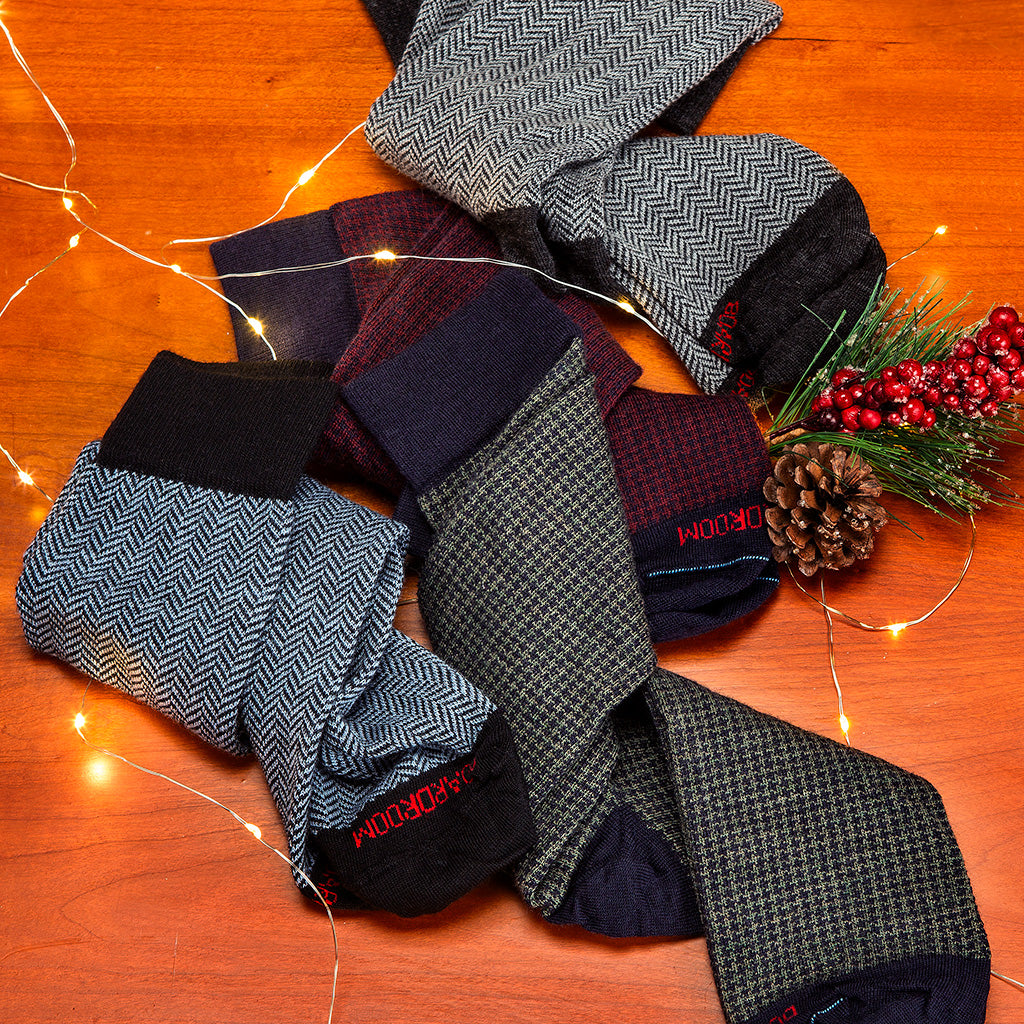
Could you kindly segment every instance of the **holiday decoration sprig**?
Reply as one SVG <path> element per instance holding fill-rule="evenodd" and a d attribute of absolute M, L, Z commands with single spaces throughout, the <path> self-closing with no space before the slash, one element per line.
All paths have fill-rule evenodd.
<path fill-rule="evenodd" d="M 831 355 L 821 358 L 834 341 L 835 331 L 819 353 L 814 371 L 789 395 L 778 412 L 768 442 L 770 456 L 777 458 L 798 435 L 801 443 L 838 444 L 870 465 L 883 489 L 906 497 L 940 515 L 973 514 L 983 504 L 1021 500 L 1004 487 L 1007 478 L 996 470 L 1000 445 L 1022 441 L 1013 397 L 1024 388 L 1024 324 L 1009 305 L 993 309 L 987 320 L 965 327 L 958 317 L 966 298 L 943 310 L 940 296 L 903 298 L 901 290 L 882 296 L 881 292 Z"/>

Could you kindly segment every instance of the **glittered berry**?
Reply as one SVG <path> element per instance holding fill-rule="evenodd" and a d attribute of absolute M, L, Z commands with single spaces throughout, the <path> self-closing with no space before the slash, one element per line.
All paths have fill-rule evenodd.
<path fill-rule="evenodd" d="M 837 389 L 843 388 L 850 382 L 859 379 L 860 373 L 852 368 L 848 367 L 836 371 L 831 378 L 832 387 Z"/>
<path fill-rule="evenodd" d="M 866 408 L 860 410 L 859 420 L 859 424 L 863 429 L 874 430 L 880 426 L 882 418 L 878 411 Z"/>
<path fill-rule="evenodd" d="M 960 397 L 955 393 L 951 392 L 944 395 L 942 400 L 942 404 L 948 411 L 956 411 L 960 408 L 961 402 Z"/>
<path fill-rule="evenodd" d="M 951 368 L 954 374 L 960 379 L 965 380 L 973 374 L 972 364 L 966 359 L 956 359 L 953 363 Z"/>
<path fill-rule="evenodd" d="M 1012 372 L 1021 366 L 1022 360 L 1021 353 L 1015 349 L 1011 349 L 1010 351 L 999 357 L 997 361 L 999 367 L 1008 372 Z"/>
<path fill-rule="evenodd" d="M 912 398 L 903 406 L 903 415 L 907 422 L 912 423 L 917 423 L 925 413 L 925 405 L 920 399 Z"/>
<path fill-rule="evenodd" d="M 959 379 L 952 369 L 947 367 L 940 375 L 938 381 L 938 386 L 943 393 L 955 390 L 959 385 Z"/>
<path fill-rule="evenodd" d="M 999 402 L 1007 401 L 1015 395 L 1015 388 L 1009 383 L 1003 385 L 996 385 L 990 388 L 990 393 L 991 397 Z"/>
<path fill-rule="evenodd" d="M 887 426 L 894 428 L 901 426 L 903 422 L 903 416 L 901 411 L 897 410 L 893 410 L 884 414 L 883 419 Z"/>
<path fill-rule="evenodd" d="M 933 382 L 937 380 L 944 368 L 944 363 L 933 360 L 925 363 L 923 367 L 923 376 L 926 381 Z"/>
<path fill-rule="evenodd" d="M 1024 347 L 1024 322 L 1019 322 L 1006 329 L 1011 341 L 1011 346 L 1018 349 Z"/>
<path fill-rule="evenodd" d="M 992 418 L 998 415 L 999 411 L 999 402 L 993 399 L 989 399 L 979 406 L 979 411 L 982 416 L 988 418 Z"/>
<path fill-rule="evenodd" d="M 905 402 L 910 396 L 910 388 L 905 382 L 898 380 L 899 381 L 887 382 L 885 385 L 885 395 L 891 400 L 897 402 Z"/>
<path fill-rule="evenodd" d="M 919 423 L 920 428 L 926 430 L 931 428 L 936 423 L 936 413 L 931 409 L 925 411 L 920 420 Z"/>
<path fill-rule="evenodd" d="M 1019 321 L 1018 314 L 1012 307 L 1006 306 L 1000 306 L 992 310 L 989 316 L 989 323 L 999 328 L 1006 329 Z"/>
<path fill-rule="evenodd" d="M 980 375 L 985 375 L 991 366 L 991 361 L 990 357 L 978 353 L 972 360 L 972 367 L 975 374 Z"/>
<path fill-rule="evenodd" d="M 939 387 L 933 385 L 925 389 L 921 396 L 922 400 L 929 406 L 935 406 L 941 402 L 942 392 Z"/>
<path fill-rule="evenodd" d="M 969 398 L 975 401 L 980 401 L 988 396 L 988 387 L 983 376 L 973 375 L 964 382 L 964 391 Z"/>
<path fill-rule="evenodd" d="M 1024 389 L 1024 366 L 1011 372 L 1010 377 L 1010 385 L 1017 391 Z"/>
<path fill-rule="evenodd" d="M 834 408 L 826 408 L 820 414 L 819 419 L 824 430 L 837 430 L 841 424 L 841 416 L 839 411 Z"/>
<path fill-rule="evenodd" d="M 960 412 L 963 416 L 972 417 L 977 417 L 979 414 L 979 406 L 977 402 L 968 398 L 961 399 Z"/>
<path fill-rule="evenodd" d="M 895 382 L 899 380 L 899 374 L 895 367 L 890 366 L 882 369 L 879 375 L 880 380 L 884 383 Z"/>
<path fill-rule="evenodd" d="M 850 406 L 842 410 L 841 418 L 843 426 L 854 431 L 860 424 L 860 415 L 863 410 L 858 406 Z"/>
<path fill-rule="evenodd" d="M 1011 348 L 1009 333 L 1001 328 L 989 325 L 980 329 L 977 335 L 977 348 L 985 354 L 1002 355 Z"/>
<path fill-rule="evenodd" d="M 833 393 L 833 404 L 837 409 L 844 410 L 854 404 L 854 399 L 848 390 L 844 389 L 839 389 Z"/>
<path fill-rule="evenodd" d="M 969 337 L 965 337 L 958 341 L 954 346 L 951 355 L 957 359 L 969 359 L 978 353 L 978 349 L 974 341 Z"/>
<path fill-rule="evenodd" d="M 897 366 L 897 372 L 901 380 L 911 385 L 916 384 L 921 378 L 923 374 L 923 369 L 922 365 L 919 361 L 912 359 L 904 359 Z"/>

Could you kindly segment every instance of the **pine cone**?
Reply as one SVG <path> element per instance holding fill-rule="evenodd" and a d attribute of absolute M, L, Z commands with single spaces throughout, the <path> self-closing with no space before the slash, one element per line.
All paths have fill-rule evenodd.
<path fill-rule="evenodd" d="M 803 575 L 813 575 L 819 568 L 840 569 L 868 557 L 873 549 L 875 533 L 887 522 L 886 511 L 875 501 L 883 491 L 869 464 L 848 449 L 833 443 L 799 442 L 787 446 L 775 463 L 773 474 L 764 484 L 764 493 L 770 504 L 766 516 L 776 561 L 797 567 Z"/>

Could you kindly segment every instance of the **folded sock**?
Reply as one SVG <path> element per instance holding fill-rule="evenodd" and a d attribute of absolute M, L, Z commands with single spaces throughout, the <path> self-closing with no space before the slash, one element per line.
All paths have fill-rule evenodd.
<path fill-rule="evenodd" d="M 964 865 L 937 792 L 924 780 L 879 759 L 774 719 L 659 668 L 644 689 L 670 764 L 686 848 L 717 986 L 728 1024 L 770 1024 L 774 1021 L 812 1021 L 816 1024 L 930 1024 L 952 1021 L 980 1024 L 984 1020 L 990 954 Z"/>
<path fill-rule="evenodd" d="M 762 483 L 769 473 L 765 448 L 750 411 L 735 398 L 667 395 L 629 386 L 641 371 L 606 330 L 590 306 L 571 295 L 564 295 L 556 306 L 571 318 L 581 336 L 609 436 L 651 627 L 656 641 L 690 637 L 725 624 L 759 606 L 773 591 L 778 574 L 768 562 L 770 545 L 760 513 Z M 338 327 L 330 334 L 337 382 L 347 383 L 413 343 L 414 339 L 475 298 L 489 281 L 510 273 L 489 263 L 463 264 L 359 261 L 342 268 L 359 307 L 357 331 L 345 333 Z M 461 254 L 471 258 L 499 256 L 493 238 L 458 208 L 419 189 L 339 203 L 332 211 L 341 254 L 352 255 L 388 244 L 419 256 Z M 333 410 L 317 453 L 319 462 L 336 472 L 354 469 L 400 496 L 394 514 L 413 531 L 410 550 L 422 556 L 429 544 L 430 531 L 399 471 L 341 398 Z M 251 264 L 251 253 L 272 251 L 267 242 L 236 237 L 228 250 L 215 248 L 219 269 Z M 292 274 L 259 279 L 272 290 L 264 303 L 284 309 L 290 303 L 274 298 L 274 289 L 288 289 Z M 287 333 L 305 336 L 330 320 L 326 309 L 310 309 L 306 324 Z M 300 248 L 306 220 L 279 223 L 278 231 L 291 230 L 292 248 Z M 544 304 L 534 288 L 523 281 L 523 302 Z M 224 280 L 225 293 L 243 303 L 233 277 Z M 288 344 L 277 342 L 280 355 L 291 355 Z"/>
<path fill-rule="evenodd" d="M 527 302 L 518 281 L 499 275 L 477 298 L 416 344 L 345 386 L 345 399 L 390 455 L 415 492 L 436 534 L 420 574 L 419 601 L 435 650 L 482 688 L 507 715 L 522 761 L 539 840 L 515 870 L 526 900 L 554 921 L 576 923 L 608 935 L 691 934 L 700 923 L 679 879 L 686 874 L 677 848 L 616 776 L 621 750 L 614 710 L 647 679 L 655 664 L 637 588 L 621 505 L 594 388 L 571 322 L 544 301 Z M 505 377 L 513 363 L 521 368 L 525 351 L 535 385 L 522 397 L 523 371 L 515 374 L 515 393 Z M 476 343 L 489 324 L 500 324 L 484 347 Z"/>
<path fill-rule="evenodd" d="M 405 528 L 338 496 L 301 472 L 329 410 L 335 388 L 313 368 L 290 365 L 202 365 L 162 352 L 153 362 L 101 442 L 88 445 L 28 551 L 17 589 L 18 608 L 29 644 L 152 706 L 224 751 L 257 754 L 283 820 L 300 888 L 330 872 L 347 894 L 341 902 L 359 901 L 407 916 L 437 910 L 522 853 L 534 838 L 518 762 L 500 711 L 457 672 L 394 631 L 391 624 L 402 581 Z M 428 808 L 418 793 L 456 775 L 463 782 Z M 372 843 L 359 841 L 364 812 L 374 826 L 391 815 L 395 835 L 382 827 Z"/>
<path fill-rule="evenodd" d="M 779 579 L 764 521 L 762 486 L 771 471 L 763 438 L 746 403 L 734 396 L 673 395 L 630 387 L 609 412 L 606 422 L 648 620 L 655 642 L 701 634 L 736 619 L 762 604 L 778 585 Z"/>
<path fill-rule="evenodd" d="M 696 124 L 738 53 L 773 29 L 781 13 L 772 4 L 609 4 L 602 0 L 476 4 L 428 45 L 413 47 L 433 5 L 426 0 L 395 79 L 373 106 L 365 135 L 380 157 L 415 180 L 455 202 L 498 233 L 505 257 L 632 303 L 646 312 L 705 391 L 742 390 L 792 381 L 806 371 L 819 348 L 834 338 L 830 331 L 844 312 L 848 323 L 862 313 L 885 270 L 885 260 L 855 190 L 825 159 L 776 136 L 633 138 L 677 98 L 695 90 L 693 103 L 676 104 L 671 115 L 683 129 Z"/>

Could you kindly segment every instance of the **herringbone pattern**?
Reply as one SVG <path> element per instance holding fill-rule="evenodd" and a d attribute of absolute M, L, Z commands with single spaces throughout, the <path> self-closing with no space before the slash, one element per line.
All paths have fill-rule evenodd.
<path fill-rule="evenodd" d="M 757 41 L 776 27 L 782 11 L 765 1 L 667 3 L 662 0 L 554 0 L 490 0 L 452 7 L 438 0 L 425 0 L 406 53 L 393 81 L 371 110 L 365 133 L 376 152 L 395 167 L 480 217 L 494 211 L 538 205 L 543 184 L 568 166 L 600 158 L 653 121 L 666 107 L 713 71 L 743 43 Z"/>
<path fill-rule="evenodd" d="M 403 575 L 405 529 L 304 476 L 292 500 L 274 500 L 224 492 L 97 465 L 95 442 L 84 449 L 68 482 L 27 553 L 16 595 L 26 637 L 36 647 L 162 711 L 216 746 L 238 755 L 255 750 L 287 829 L 290 857 L 307 873 L 313 866 L 308 841 L 312 829 L 348 825 L 366 803 L 421 773 L 470 751 L 494 706 L 455 671 L 393 629 L 392 621 Z"/>

